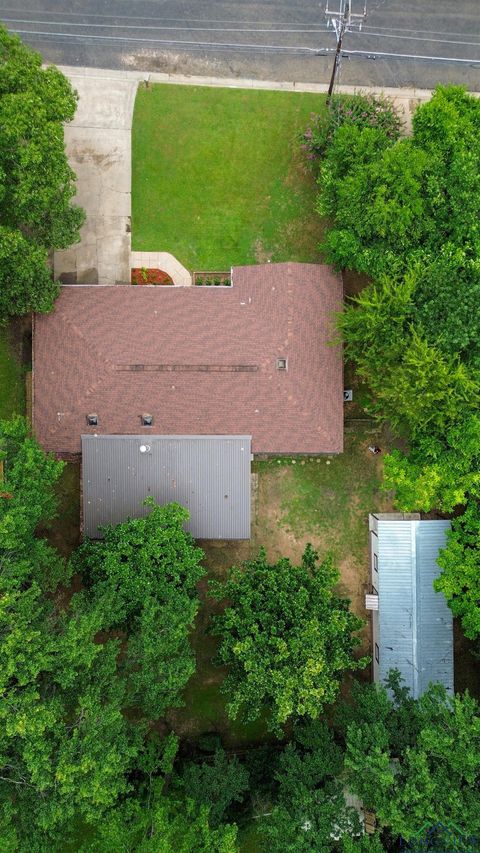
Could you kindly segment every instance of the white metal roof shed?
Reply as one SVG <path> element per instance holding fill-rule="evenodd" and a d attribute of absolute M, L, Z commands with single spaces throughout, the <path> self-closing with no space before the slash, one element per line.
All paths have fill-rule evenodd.
<path fill-rule="evenodd" d="M 449 692 L 453 692 L 454 684 L 453 651 L 453 626 L 452 615 L 443 594 L 434 592 L 433 583 L 440 571 L 436 561 L 440 549 L 444 547 L 450 522 L 445 520 L 430 520 L 406 519 L 387 514 L 370 515 L 372 555 L 372 581 L 378 592 L 378 611 L 372 614 L 376 642 L 374 671 L 376 680 L 384 681 L 390 669 L 396 668 L 400 671 L 414 698 L 421 696 L 431 681 L 443 684 Z"/>

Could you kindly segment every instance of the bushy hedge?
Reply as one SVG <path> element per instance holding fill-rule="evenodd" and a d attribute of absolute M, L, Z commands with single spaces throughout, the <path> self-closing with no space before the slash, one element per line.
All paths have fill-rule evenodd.
<path fill-rule="evenodd" d="M 328 147 L 339 127 L 346 125 L 361 128 L 376 128 L 381 130 L 389 140 L 394 141 L 399 138 L 402 128 L 402 122 L 391 100 L 387 97 L 368 94 L 359 94 L 354 96 L 338 95 L 332 99 L 330 108 L 325 112 L 311 115 L 311 121 L 301 138 L 302 148 L 308 160 L 317 163 Z"/>

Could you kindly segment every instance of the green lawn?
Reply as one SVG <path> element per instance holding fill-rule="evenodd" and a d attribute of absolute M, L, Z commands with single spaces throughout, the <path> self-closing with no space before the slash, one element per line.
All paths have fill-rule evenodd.
<path fill-rule="evenodd" d="M 0 419 L 9 419 L 13 414 L 25 414 L 25 374 L 21 362 L 21 344 L 14 341 L 10 326 L 0 327 Z"/>
<path fill-rule="evenodd" d="M 170 251 L 189 269 L 229 270 L 231 265 L 271 261 L 315 262 L 319 260 L 318 244 L 322 235 L 322 224 L 313 207 L 317 187 L 299 150 L 298 133 L 306 127 L 311 113 L 324 109 L 325 98 L 314 94 L 254 91 L 170 85 L 166 84 L 139 88 L 135 105 L 132 139 L 133 163 L 132 186 L 132 246 L 135 251 Z"/>

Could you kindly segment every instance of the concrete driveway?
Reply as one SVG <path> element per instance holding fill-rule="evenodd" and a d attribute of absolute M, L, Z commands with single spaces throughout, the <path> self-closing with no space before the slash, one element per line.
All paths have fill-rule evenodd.
<path fill-rule="evenodd" d="M 65 135 L 67 154 L 78 179 L 76 202 L 86 210 L 86 221 L 81 232 L 81 242 L 67 250 L 56 252 L 54 256 L 55 277 L 65 283 L 113 284 L 130 281 L 131 173 L 131 129 L 134 103 L 138 80 L 132 75 L 113 74 L 97 69 L 87 72 L 83 69 L 62 68 L 79 94 L 79 105 L 73 122 L 65 127 Z"/>

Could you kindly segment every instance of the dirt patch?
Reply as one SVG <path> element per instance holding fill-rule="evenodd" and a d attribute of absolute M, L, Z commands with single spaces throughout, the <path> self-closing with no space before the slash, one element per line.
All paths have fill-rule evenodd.
<path fill-rule="evenodd" d="M 370 279 L 366 275 L 350 270 L 343 270 L 342 274 L 344 286 L 344 293 L 346 297 L 355 297 L 370 283 Z"/>
<path fill-rule="evenodd" d="M 260 264 L 264 264 L 270 262 L 270 253 L 266 249 L 261 239 L 257 238 L 254 244 L 254 251 L 255 261 Z"/>
<path fill-rule="evenodd" d="M 480 669 L 478 656 L 480 649 L 480 643 L 470 641 L 464 636 L 459 621 L 454 618 L 454 682 L 455 692 L 463 692 L 467 690 L 475 697 L 480 698 Z"/>

